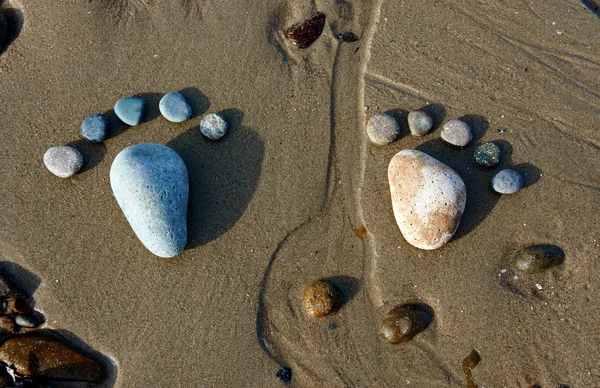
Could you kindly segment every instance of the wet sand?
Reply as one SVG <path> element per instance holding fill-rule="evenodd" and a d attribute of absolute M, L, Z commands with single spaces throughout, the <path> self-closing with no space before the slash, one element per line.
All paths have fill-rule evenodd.
<path fill-rule="evenodd" d="M 485 4 L 391 1 L 232 1 L 225 4 L 210 0 L 57 2 L 4 0 L 0 7 L 19 11 L 24 22 L 0 58 L 0 149 L 4 158 L 0 172 L 0 252 L 3 268 L 16 268 L 52 328 L 64 330 L 117 363 L 115 374 L 104 386 L 127 387 L 168 386 L 281 386 L 274 373 L 285 364 L 293 370 L 292 386 L 369 386 L 466 387 L 461 361 L 475 348 L 482 360 L 472 372 L 474 381 L 480 387 L 588 387 L 600 385 L 598 322 L 599 192 L 600 18 L 580 1 L 512 2 Z M 189 248 L 171 260 L 157 259 L 138 242 L 113 197 L 108 179 L 111 162 L 123 148 L 143 141 L 169 145 L 182 156 L 190 172 Z M 403 239 L 393 218 L 386 167 L 393 154 L 407 147 L 425 151 L 457 170 L 467 185 L 467 209 L 453 241 L 432 252 L 415 249 Z M 364 129 L 370 115 L 389 111 L 401 120 L 409 110 L 426 107 L 438 123 L 463 116 L 475 129 L 475 140 L 464 151 L 449 147 L 439 139 L 439 128 L 423 138 L 412 137 L 404 126 L 401 140 L 384 147 L 370 145 Z M 378 337 L 380 319 L 397 303 L 425 303 L 435 310 L 434 324 L 407 344 L 390 345 Z M 525 175 L 526 188 L 512 196 L 498 196 L 488 187 L 493 171 L 476 166 L 471 155 L 478 144 L 496 140 L 504 153 L 500 167 L 515 168 Z M 515 250 L 538 242 L 559 245 L 567 256 L 562 266 L 540 274 L 513 278 L 506 258 Z M 345 292 L 347 300 L 338 313 L 317 320 L 303 310 L 302 295 L 308 283 L 332 276 Z M 41 158 L 48 147 L 73 143 L 87 160 L 83 172 L 66 181 L 55 177 L 44 168 Z M 324 34 L 311 46 L 301 52 L 283 37 L 282 30 L 319 10 L 328 16 Z M 133 128 L 119 124 L 111 109 L 119 98 L 140 94 L 150 103 L 143 123 Z M 168 91 L 181 91 L 193 107 L 193 118 L 177 125 L 159 116 L 158 101 Z M 79 124 L 91 113 L 106 113 L 111 120 L 112 137 L 100 145 L 90 145 L 79 139 Z M 230 132 L 217 143 L 204 139 L 197 128 L 203 113 L 222 112 L 231 124 Z M 335 39 L 336 32 L 353 32 L 360 39 L 353 43 Z M 365 225 L 369 236 L 362 240 L 353 230 Z"/>

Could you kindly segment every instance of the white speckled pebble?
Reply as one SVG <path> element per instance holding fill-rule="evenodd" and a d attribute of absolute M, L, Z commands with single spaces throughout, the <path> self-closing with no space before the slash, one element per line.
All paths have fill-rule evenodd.
<path fill-rule="evenodd" d="M 451 239 L 459 224 L 465 208 L 466 200 L 466 187 L 460 176 L 448 166 L 421 151 L 413 150 L 404 150 L 397 153 L 389 163 L 388 175 L 394 214 L 398 225 L 405 239 L 413 246 L 422 249 L 430 250 L 438 248 L 445 244 Z"/>
<path fill-rule="evenodd" d="M 408 123 L 411 134 L 415 136 L 423 136 L 427 134 L 431 130 L 433 126 L 433 121 L 431 117 L 426 113 L 422 111 L 413 111 L 408 114 Z"/>
<path fill-rule="evenodd" d="M 209 114 L 203 117 L 200 124 L 200 129 L 203 135 L 212 140 L 217 140 L 224 136 L 226 132 L 228 127 L 227 123 L 220 115 L 213 113 L 214 114 Z"/>
<path fill-rule="evenodd" d="M 492 181 L 492 188 L 497 192 L 501 194 L 513 194 L 519 191 L 523 187 L 524 181 L 522 175 L 518 172 L 514 170 L 510 169 L 502 170 L 493 176 Z"/>
<path fill-rule="evenodd" d="M 377 145 L 385 145 L 397 140 L 400 134 L 400 127 L 397 121 L 390 114 L 375 114 L 368 120 L 366 128 L 368 136 L 373 143 Z"/>
<path fill-rule="evenodd" d="M 458 120 L 449 120 L 444 126 L 441 132 L 442 139 L 451 144 L 458 147 L 463 147 L 467 145 L 471 142 L 472 138 L 472 133 L 470 127 L 464 121 Z"/>
<path fill-rule="evenodd" d="M 58 146 L 48 149 L 45 153 L 43 159 L 44 163 L 49 171 L 61 178 L 67 178 L 72 176 L 80 170 L 83 164 L 83 158 L 80 152 L 74 148 L 69 146 Z"/>

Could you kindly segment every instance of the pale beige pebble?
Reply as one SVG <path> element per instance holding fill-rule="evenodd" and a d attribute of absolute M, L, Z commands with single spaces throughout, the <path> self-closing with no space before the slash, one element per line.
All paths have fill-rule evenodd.
<path fill-rule="evenodd" d="M 466 187 L 460 176 L 448 166 L 423 152 L 416 150 L 402 150 L 391 159 L 388 169 L 388 175 L 394 214 L 398 225 L 405 239 L 412 245 L 421 249 L 432 250 L 440 247 L 450 241 L 459 224 L 465 208 L 466 200 Z"/>

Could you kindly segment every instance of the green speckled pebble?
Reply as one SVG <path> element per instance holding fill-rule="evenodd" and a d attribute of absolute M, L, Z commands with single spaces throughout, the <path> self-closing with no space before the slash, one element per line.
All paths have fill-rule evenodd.
<path fill-rule="evenodd" d="M 474 155 L 475 162 L 480 165 L 486 167 L 493 167 L 499 164 L 500 160 L 500 156 L 501 152 L 498 146 L 492 142 L 488 142 L 480 146 L 475 150 Z"/>
<path fill-rule="evenodd" d="M 565 255 L 562 249 L 556 246 L 547 244 L 536 245 L 525 248 L 517 252 L 512 259 L 511 266 L 515 271 L 531 274 L 540 272 L 554 266 L 559 265 L 564 261 Z"/>

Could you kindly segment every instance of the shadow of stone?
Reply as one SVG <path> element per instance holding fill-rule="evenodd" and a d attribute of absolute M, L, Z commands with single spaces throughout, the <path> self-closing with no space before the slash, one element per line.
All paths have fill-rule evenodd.
<path fill-rule="evenodd" d="M 103 142 L 97 143 L 93 143 L 89 141 L 82 139 L 78 139 L 80 140 L 73 141 L 67 144 L 67 145 L 72 147 L 78 150 L 82 154 L 83 158 L 83 165 L 79 173 L 82 173 L 90 170 L 96 167 L 104 158 L 107 152 L 107 147 Z"/>
<path fill-rule="evenodd" d="M 255 192 L 260 178 L 264 149 L 263 141 L 258 133 L 243 126 L 243 113 L 236 109 L 229 109 L 219 113 L 228 123 L 227 135 L 216 141 L 209 140 L 201 134 L 199 126 L 195 126 L 170 141 L 167 145 L 175 150 L 182 158 L 187 166 L 190 185 L 190 195 L 188 207 L 188 248 L 198 247 L 216 239 L 232 227 L 242 216 Z"/>
<path fill-rule="evenodd" d="M 430 116 L 433 120 L 433 124 L 432 129 L 428 132 L 431 133 L 438 129 L 443 123 L 446 116 L 446 110 L 443 105 L 437 103 L 433 103 L 420 108 L 419 110 L 424 112 Z"/>
<path fill-rule="evenodd" d="M 45 329 L 40 329 L 35 332 L 41 332 L 71 347 L 78 352 L 87 357 L 93 360 L 99 364 L 102 370 L 103 374 L 101 381 L 96 383 L 73 381 L 51 381 L 40 379 L 39 381 L 45 383 L 48 387 L 55 388 L 87 388 L 91 387 L 100 388 L 113 388 L 116 383 L 118 368 L 113 359 L 93 349 L 77 336 L 68 330 L 60 329 L 55 330 Z"/>
<path fill-rule="evenodd" d="M 357 277 L 345 276 L 334 276 L 327 278 L 329 280 L 335 283 L 341 290 L 343 294 L 343 299 L 341 305 L 338 307 L 341 308 L 353 299 L 360 290 L 361 288 L 360 280 Z"/>
<path fill-rule="evenodd" d="M 0 275 L 12 285 L 16 291 L 28 297 L 32 297 L 35 292 L 41 283 L 41 278 L 18 264 L 10 261 L 2 261 L 0 264 Z"/>
<path fill-rule="evenodd" d="M 210 106 L 210 101 L 208 97 L 202 92 L 198 89 L 194 87 L 188 87 L 183 89 L 179 92 L 186 100 L 190 105 L 192 109 L 192 114 L 190 118 L 195 118 L 207 112 Z"/>
<path fill-rule="evenodd" d="M 108 125 L 108 134 L 107 139 L 113 138 L 118 136 L 127 130 L 127 129 L 131 127 L 124 123 L 119 119 L 113 109 L 111 109 L 101 114 L 107 118 L 109 124 Z"/>
<path fill-rule="evenodd" d="M 142 119 L 140 122 L 140 124 L 148 122 L 155 119 L 160 116 L 159 103 L 164 94 L 162 93 L 139 93 L 134 96 L 143 98 L 146 102 Z"/>
<path fill-rule="evenodd" d="M 496 170 L 491 168 L 476 167 L 473 158 L 473 150 L 477 146 L 473 143 L 464 149 L 460 149 L 447 143 L 440 138 L 437 138 L 426 142 L 417 147 L 418 150 L 422 151 L 444 163 L 450 167 L 460 175 L 465 184 L 467 192 L 467 200 L 465 210 L 460 224 L 454 236 L 453 240 L 457 240 L 466 235 L 477 227 L 490 213 L 496 204 L 500 197 L 491 188 L 491 179 Z"/>
<path fill-rule="evenodd" d="M 458 119 L 469 125 L 472 133 L 472 140 L 467 147 L 468 148 L 472 147 L 477 142 L 484 136 L 487 131 L 489 127 L 489 120 L 483 116 L 471 114 L 462 116 Z"/>
<path fill-rule="evenodd" d="M 396 120 L 399 125 L 400 129 L 400 135 L 396 141 L 400 140 L 402 138 L 410 133 L 408 125 L 408 111 L 404 109 L 397 108 L 391 109 L 384 112 L 386 114 L 390 115 Z"/>
<path fill-rule="evenodd" d="M 2 55 L 7 49 L 18 37 L 24 25 L 24 16 L 22 12 L 15 8 L 7 8 L 5 2 L 0 0 L 0 55 Z"/>
<path fill-rule="evenodd" d="M 524 184 L 523 188 L 526 188 L 534 184 L 538 181 L 541 176 L 542 172 L 539 168 L 534 165 L 530 163 L 522 163 L 514 166 L 513 169 L 521 173 L 524 180 Z"/>
<path fill-rule="evenodd" d="M 599 18 L 600 18 L 600 3 L 596 0 L 581 0 L 582 4 L 587 8 Z"/>

